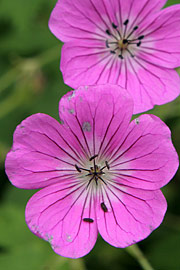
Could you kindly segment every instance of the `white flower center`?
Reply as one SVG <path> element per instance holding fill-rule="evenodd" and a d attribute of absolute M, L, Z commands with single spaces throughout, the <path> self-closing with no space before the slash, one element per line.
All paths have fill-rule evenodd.
<path fill-rule="evenodd" d="M 123 60 L 125 55 L 128 54 L 132 57 L 135 57 L 135 52 L 137 51 L 137 47 L 140 47 L 143 39 L 144 39 L 144 35 L 140 35 L 140 36 L 136 38 L 134 34 L 138 28 L 138 26 L 133 27 L 132 30 L 127 31 L 127 26 L 129 22 L 128 18 L 123 24 L 123 28 L 122 31 L 119 30 L 117 24 L 116 26 L 113 22 L 112 25 L 112 31 L 108 29 L 107 28 L 106 33 L 109 37 L 110 38 L 106 40 L 106 47 L 109 48 L 111 54 L 115 54 L 122 60 Z"/>
<path fill-rule="evenodd" d="M 106 181 L 104 177 L 107 172 L 110 168 L 108 163 L 109 162 L 105 161 L 103 166 L 101 165 L 97 165 L 95 159 L 99 156 L 97 155 L 93 155 L 88 161 L 85 167 L 83 168 L 82 168 L 77 165 L 75 165 L 76 170 L 80 173 L 83 178 L 87 183 L 87 189 L 91 183 L 92 184 L 98 186 L 98 184 L 102 184 L 103 182 L 106 186 L 107 185 Z M 103 162 L 98 162 L 101 163 Z"/>

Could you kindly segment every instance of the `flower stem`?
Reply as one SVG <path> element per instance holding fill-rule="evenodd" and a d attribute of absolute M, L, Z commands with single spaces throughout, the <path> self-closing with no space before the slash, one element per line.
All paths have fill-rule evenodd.
<path fill-rule="evenodd" d="M 130 254 L 130 255 L 136 259 L 141 266 L 143 270 L 155 270 L 150 264 L 145 256 L 139 248 L 138 245 L 134 244 L 136 245 L 128 246 L 130 247 L 125 248 L 126 252 Z"/>

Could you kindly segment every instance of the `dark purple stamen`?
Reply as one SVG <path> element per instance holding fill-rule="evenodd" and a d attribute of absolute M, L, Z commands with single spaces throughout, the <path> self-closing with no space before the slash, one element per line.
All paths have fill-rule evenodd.
<path fill-rule="evenodd" d="M 93 156 L 88 160 L 90 161 L 94 160 L 97 156 L 98 158 L 98 154 L 97 154 Z"/>
<path fill-rule="evenodd" d="M 98 181 L 98 177 L 106 186 L 107 184 L 103 179 L 102 177 L 98 175 L 97 179 Z M 96 180 L 96 179 L 95 178 L 95 180 Z"/>
<path fill-rule="evenodd" d="M 90 167 L 90 169 L 87 169 L 79 167 L 77 164 L 74 165 L 77 171 L 81 173 L 82 171 L 86 171 L 89 173 L 85 175 L 86 177 L 89 176 L 91 177 L 88 182 L 87 187 L 86 185 L 86 189 L 88 188 L 92 180 L 95 180 L 96 185 L 98 185 L 98 180 L 100 179 L 103 183 L 107 185 L 107 184 L 101 176 L 105 174 L 106 173 L 102 171 L 104 170 L 102 169 L 107 168 L 109 171 L 110 167 L 107 161 L 105 161 L 105 166 L 101 168 L 100 167 L 96 165 L 95 160 L 97 156 L 98 158 L 98 154 L 95 155 L 89 158 L 89 161 L 93 161 L 93 166 Z"/>
<path fill-rule="evenodd" d="M 138 29 L 138 25 L 137 27 L 136 25 L 126 38 L 127 41 L 128 39 L 134 32 L 135 31 Z"/>
<path fill-rule="evenodd" d="M 134 58 L 135 57 L 127 47 L 126 49 L 132 58 Z"/>
<path fill-rule="evenodd" d="M 126 27 L 129 22 L 128 18 L 123 24 L 124 24 Z"/>
<path fill-rule="evenodd" d="M 109 171 L 110 167 L 107 161 L 105 161 L 106 166 Z"/>
<path fill-rule="evenodd" d="M 108 210 L 105 204 L 104 203 L 103 201 L 101 204 L 101 207 L 104 212 L 108 212 Z"/>
<path fill-rule="evenodd" d="M 144 39 L 144 35 L 140 36 L 137 38 L 140 40 Z"/>
<path fill-rule="evenodd" d="M 123 60 L 124 59 L 122 55 L 120 54 L 118 57 Z"/>
<path fill-rule="evenodd" d="M 117 28 L 117 24 L 116 26 L 113 22 L 112 25 L 112 26 L 115 30 Z"/>
<path fill-rule="evenodd" d="M 107 39 L 106 42 L 106 47 L 109 48 L 109 44 Z"/>
<path fill-rule="evenodd" d="M 122 60 L 124 59 L 123 54 L 124 51 L 126 51 L 131 55 L 129 56 L 134 57 L 133 53 L 130 50 L 131 47 L 128 48 L 129 45 L 135 45 L 140 48 L 142 41 L 140 40 L 144 39 L 144 35 L 139 36 L 139 37 L 134 39 L 130 38 L 134 32 L 135 31 L 139 28 L 138 25 L 134 26 L 130 32 L 128 33 L 130 34 L 126 34 L 127 30 L 127 26 L 129 22 L 129 19 L 126 19 L 123 24 L 125 27 L 122 28 L 124 29 L 122 35 L 118 29 L 118 25 L 116 25 L 113 21 L 112 23 L 112 27 L 117 33 L 115 36 L 114 31 L 112 33 L 108 28 L 106 31 L 107 34 L 115 39 L 115 41 L 111 40 L 106 40 L 105 43 L 107 48 L 110 49 L 110 53 L 112 54 L 116 54 L 117 52 L 118 57 Z M 117 47 L 113 46 L 113 44 L 118 46 Z M 117 35 L 118 33 L 118 37 Z"/>
<path fill-rule="evenodd" d="M 108 35 L 111 35 L 110 31 L 107 29 L 106 32 Z"/>
<path fill-rule="evenodd" d="M 78 172 L 81 172 L 81 170 L 75 163 L 75 167 Z"/>
<path fill-rule="evenodd" d="M 93 223 L 95 221 L 93 219 L 89 218 L 83 218 L 83 221 L 90 223 Z"/>
<path fill-rule="evenodd" d="M 123 39 L 123 44 L 129 43 L 128 42 L 128 40 L 127 39 Z"/>

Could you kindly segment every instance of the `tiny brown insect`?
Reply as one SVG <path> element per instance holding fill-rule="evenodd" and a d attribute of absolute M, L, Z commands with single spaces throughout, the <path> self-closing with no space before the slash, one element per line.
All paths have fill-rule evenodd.
<path fill-rule="evenodd" d="M 103 210 L 105 212 L 109 211 L 108 210 L 105 204 L 104 203 L 103 201 L 101 204 L 102 211 Z"/>
<path fill-rule="evenodd" d="M 90 223 L 93 223 L 95 221 L 93 219 L 89 218 L 83 218 L 83 221 Z"/>

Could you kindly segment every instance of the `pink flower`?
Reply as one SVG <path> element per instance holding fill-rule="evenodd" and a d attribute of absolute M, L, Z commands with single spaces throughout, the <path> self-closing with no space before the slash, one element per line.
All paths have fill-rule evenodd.
<path fill-rule="evenodd" d="M 49 23 L 49 27 L 54 35 L 65 43 L 62 49 L 61 68 L 65 83 L 76 89 L 81 85 L 110 84 L 119 85 L 127 89 L 132 96 L 135 104 L 134 113 L 139 113 L 151 109 L 155 105 L 160 105 L 171 101 L 179 95 L 180 91 L 180 78 L 174 68 L 180 66 L 180 5 L 175 5 L 160 11 L 167 0 L 69 0 L 59 0 L 52 12 Z"/>
<path fill-rule="evenodd" d="M 31 231 L 38 236 L 50 242 L 55 252 L 65 257 L 77 258 L 85 255 L 93 248 L 99 232 L 103 239 L 113 246 L 124 248 L 145 238 L 162 222 L 167 207 L 165 198 L 160 190 L 161 187 L 168 183 L 175 173 L 178 167 L 178 158 L 171 141 L 170 129 L 157 117 L 152 115 L 143 115 L 130 123 L 133 109 L 132 100 L 126 91 L 117 86 L 102 86 L 82 87 L 75 91 L 67 94 L 60 101 L 60 114 L 61 124 L 49 116 L 41 113 L 30 116 L 19 125 L 14 134 L 14 140 L 12 150 L 8 153 L 6 161 L 6 172 L 12 184 L 19 188 L 30 189 L 42 188 L 29 201 L 26 208 L 26 221 Z"/>

